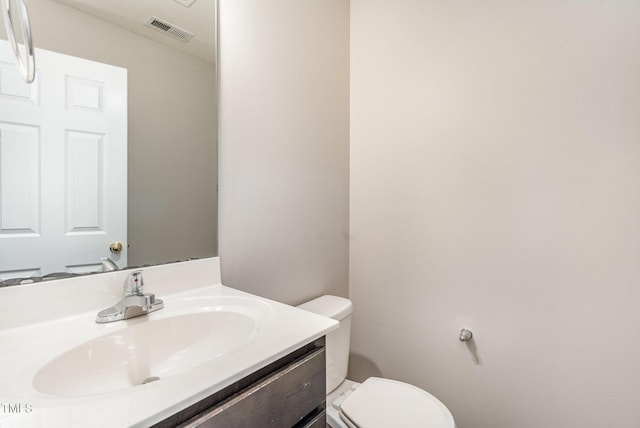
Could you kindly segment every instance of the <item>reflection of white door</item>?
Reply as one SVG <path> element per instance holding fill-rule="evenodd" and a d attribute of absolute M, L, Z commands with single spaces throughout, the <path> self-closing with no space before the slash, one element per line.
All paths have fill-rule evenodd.
<path fill-rule="evenodd" d="M 110 257 L 121 267 L 126 266 L 127 220 L 127 77 L 125 69 L 43 50 L 36 50 L 37 70 L 35 83 L 28 85 L 20 80 L 7 43 L 0 40 L 0 278 L 39 276 L 53 272 L 86 272 L 99 270 L 102 257 Z M 115 241 L 123 242 L 121 254 L 110 254 L 109 245 Z"/>

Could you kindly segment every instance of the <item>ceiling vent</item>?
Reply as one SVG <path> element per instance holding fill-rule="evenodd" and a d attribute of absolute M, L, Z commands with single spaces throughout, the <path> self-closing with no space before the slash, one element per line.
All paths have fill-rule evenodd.
<path fill-rule="evenodd" d="M 183 42 L 187 42 L 195 35 L 190 32 L 184 29 L 163 20 L 154 16 L 150 16 L 147 20 L 144 25 L 150 28 L 154 29 Z"/>

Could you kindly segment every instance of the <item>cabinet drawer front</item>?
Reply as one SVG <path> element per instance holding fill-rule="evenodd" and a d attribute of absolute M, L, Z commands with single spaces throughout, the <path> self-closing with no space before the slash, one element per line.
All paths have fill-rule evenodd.
<path fill-rule="evenodd" d="M 325 401 L 325 351 L 322 347 L 272 374 L 189 423 L 189 427 L 211 428 L 292 427 L 321 404 Z"/>

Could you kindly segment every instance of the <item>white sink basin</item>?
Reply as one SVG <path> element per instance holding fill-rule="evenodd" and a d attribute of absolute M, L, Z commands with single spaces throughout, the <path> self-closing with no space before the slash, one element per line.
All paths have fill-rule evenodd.
<path fill-rule="evenodd" d="M 189 312 L 162 318 L 162 311 L 157 312 L 159 318 L 142 316 L 125 322 L 119 321 L 112 324 L 115 328 L 119 322 L 121 328 L 88 341 L 55 357 L 38 371 L 33 378 L 33 388 L 44 394 L 65 397 L 77 397 L 119 391 L 153 382 L 160 382 L 169 377 L 228 354 L 251 342 L 263 328 L 270 308 L 256 300 L 218 297 L 184 301 L 179 303 Z M 194 304 L 198 307 L 189 310 Z"/>
<path fill-rule="evenodd" d="M 148 427 L 156 424 L 203 400 L 336 328 L 337 321 L 221 285 L 219 258 L 210 258 L 145 268 L 148 290 L 164 301 L 164 309 L 133 319 L 103 324 L 95 322 L 97 312 L 119 299 L 127 271 L 12 287 L 0 287 L 0 403 L 8 403 L 5 412 L 0 409 L 0 428 L 19 428 L 44 426 L 74 428 Z"/>

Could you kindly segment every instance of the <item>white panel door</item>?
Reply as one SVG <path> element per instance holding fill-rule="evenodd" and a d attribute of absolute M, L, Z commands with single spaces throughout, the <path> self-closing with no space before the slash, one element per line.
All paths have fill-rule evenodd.
<path fill-rule="evenodd" d="M 36 50 L 38 68 L 35 82 L 30 86 L 21 81 L 13 63 L 7 43 L 0 40 L 0 279 L 15 277 L 39 276 L 53 272 L 86 272 L 99 270 L 102 257 L 110 257 L 121 267 L 126 266 L 127 218 L 127 78 L 125 69 L 43 50 Z M 121 254 L 110 254 L 109 245 L 116 241 L 124 243 Z"/>

